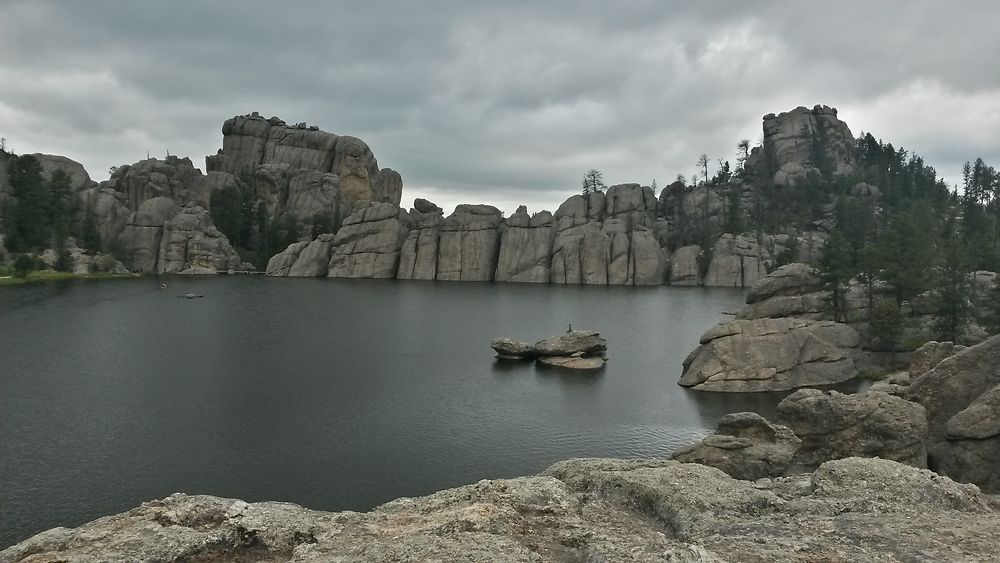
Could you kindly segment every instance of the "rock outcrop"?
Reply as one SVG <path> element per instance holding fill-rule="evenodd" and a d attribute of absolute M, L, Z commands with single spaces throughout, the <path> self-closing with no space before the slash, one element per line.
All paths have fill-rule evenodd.
<path fill-rule="evenodd" d="M 326 561 L 400 562 L 411 561 L 524 562 L 533 561 L 847 561 L 988 560 L 994 558 L 1000 529 L 1000 514 L 974 486 L 961 485 L 927 471 L 885 460 L 853 458 L 825 463 L 812 474 L 752 482 L 737 480 L 714 468 L 665 460 L 576 459 L 555 464 L 542 475 L 481 482 L 416 498 L 400 498 L 368 512 L 320 512 L 280 502 L 248 503 L 240 500 L 178 494 L 72 529 L 54 528 L 1 551 L 0 560 L 15 563 L 34 561 L 127 561 L 236 560 L 313 562 Z"/>
<path fill-rule="evenodd" d="M 855 149 L 855 140 L 847 124 L 837 118 L 837 111 L 833 108 L 818 105 L 811 109 L 800 107 L 788 112 L 766 115 L 763 119 L 764 142 L 762 147 L 755 148 L 751 153 L 748 164 L 759 177 L 773 177 L 774 185 L 792 187 L 806 179 L 809 174 L 826 172 L 839 175 L 848 175 L 856 168 Z"/>
<path fill-rule="evenodd" d="M 521 206 L 513 215 L 504 221 L 504 228 L 500 238 L 500 248 L 496 272 L 496 281 L 509 282 L 548 283 L 550 277 L 553 234 L 553 218 L 550 212 L 545 211 L 529 216 L 525 206 Z"/>
<path fill-rule="evenodd" d="M 454 213 L 445 219 L 439 234 L 436 270 L 436 279 L 448 281 L 493 281 L 496 269 L 496 264 L 499 248 L 499 231 L 502 221 L 502 214 L 496 207 L 485 205 L 463 205 L 456 206 Z"/>
<path fill-rule="evenodd" d="M 84 190 L 96 187 L 97 183 L 92 180 L 82 164 L 64 156 L 35 153 L 32 155 L 40 165 L 42 177 L 47 181 L 51 180 L 52 176 L 57 170 L 65 173 L 69 180 L 71 193 L 76 194 Z"/>
<path fill-rule="evenodd" d="M 400 209 L 391 203 L 371 203 L 364 207 L 360 207 L 347 218 L 332 242 L 332 257 L 329 262 L 328 276 L 332 278 L 394 278 L 398 269 L 402 243 L 408 232 L 400 218 Z"/>
<path fill-rule="evenodd" d="M 822 287 L 822 281 L 810 265 L 802 263 L 792 263 L 780 267 L 761 279 L 751 287 L 746 299 L 747 307 L 739 313 L 739 318 L 750 319 L 792 317 L 819 320 L 826 317 L 829 306 L 827 296 Z"/>
<path fill-rule="evenodd" d="M 707 286 L 718 286 L 749 287 L 768 274 L 762 259 L 758 241 L 753 237 L 739 235 L 723 234 L 718 240 L 713 248 L 712 255 L 703 283 Z"/>
<path fill-rule="evenodd" d="M 290 126 L 276 116 L 266 119 L 255 112 L 227 120 L 223 126 L 223 148 L 215 155 L 206 157 L 206 170 L 225 172 L 239 178 L 256 178 L 261 197 L 270 202 L 270 213 L 276 218 L 288 215 L 304 225 L 311 223 L 313 215 L 330 213 L 343 219 L 359 205 L 369 202 L 389 203 L 399 207 L 403 181 L 398 173 L 390 169 L 380 169 L 372 152 L 364 141 L 350 136 L 339 136 L 302 123 Z"/>
<path fill-rule="evenodd" d="M 171 218 L 163 223 L 161 241 L 154 271 L 165 273 L 194 273 L 191 268 L 200 268 L 216 271 L 224 271 L 241 269 L 241 261 L 239 256 L 233 249 L 228 240 L 212 223 L 211 217 L 206 210 L 192 203 L 189 203 Z"/>
<path fill-rule="evenodd" d="M 326 277 L 329 273 L 332 249 L 335 241 L 335 234 L 322 234 L 302 248 L 288 272 L 287 277 Z"/>
<path fill-rule="evenodd" d="M 926 467 L 927 453 L 925 443 L 927 432 L 927 417 L 921 405 L 878 391 L 854 394 L 842 394 L 835 391 L 822 391 L 814 389 L 802 389 L 788 396 L 778 406 L 778 422 L 788 427 L 802 442 L 786 470 L 790 473 L 812 472 L 825 461 L 850 457 L 878 457 L 892 460 L 916 467 Z"/>
<path fill-rule="evenodd" d="M 268 262 L 265 272 L 267 276 L 282 277 L 287 276 L 292 267 L 295 263 L 304 248 L 310 245 L 310 241 L 300 241 L 289 245 L 285 250 L 271 257 Z M 326 266 L 328 271 L 328 262 Z"/>
<path fill-rule="evenodd" d="M 190 203 L 181 208 L 171 199 L 164 197 L 155 197 L 143 202 L 137 211 L 131 215 L 118 239 L 133 270 L 138 272 L 181 273 L 193 267 L 209 268 L 218 271 L 243 268 L 240 258 L 224 235 L 215 228 L 208 212 L 199 206 Z"/>
<path fill-rule="evenodd" d="M 604 366 L 607 343 L 596 331 L 571 330 L 562 335 L 544 338 L 533 345 L 506 337 L 494 339 L 490 345 L 497 353 L 497 358 L 503 360 L 535 360 L 541 365 L 581 370 L 589 370 L 598 369 Z"/>
<path fill-rule="evenodd" d="M 684 363 L 684 370 L 679 383 L 684 386 L 709 391 L 745 392 L 784 390 L 807 386 L 840 383 L 857 375 L 853 356 L 860 343 L 858 334 L 846 325 L 829 321 L 814 321 L 786 318 L 773 319 L 737 320 L 723 323 L 706 332 L 700 339 L 701 345 L 688 356 Z"/>
<path fill-rule="evenodd" d="M 757 413 L 742 412 L 727 415 L 721 418 L 715 433 L 705 438 L 700 442 L 674 452 L 671 459 L 686 463 L 697 463 L 719 469 L 736 479 L 753 480 L 784 475 L 802 442 L 789 428 L 772 423 Z"/>
<path fill-rule="evenodd" d="M 907 398 L 926 407 L 929 427 L 929 466 L 960 481 L 973 482 L 989 492 L 1000 492 L 1000 474 L 997 470 L 1000 465 L 1000 334 L 974 346 L 960 350 L 942 360 L 924 373 L 910 372 L 913 381 L 906 394 Z"/>
<path fill-rule="evenodd" d="M 699 285 L 701 280 L 700 267 L 703 254 L 701 247 L 697 245 L 689 245 L 677 249 L 672 255 L 670 269 L 670 285 L 689 286 Z"/>
<path fill-rule="evenodd" d="M 419 198 L 414 201 L 414 206 L 409 213 L 411 229 L 403 243 L 400 256 L 400 263 L 397 275 L 398 279 L 413 280 L 435 280 L 437 273 L 438 249 L 441 228 L 444 222 L 443 211 L 431 202 Z"/>

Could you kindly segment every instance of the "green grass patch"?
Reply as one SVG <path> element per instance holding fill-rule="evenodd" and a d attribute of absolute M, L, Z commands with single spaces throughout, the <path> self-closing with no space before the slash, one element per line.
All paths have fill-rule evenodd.
<path fill-rule="evenodd" d="M 72 279 L 111 279 L 139 277 L 139 274 L 115 275 L 104 273 L 93 273 L 79 274 L 68 272 L 62 272 L 47 270 L 42 271 L 34 271 L 23 277 L 16 277 L 12 275 L 6 276 L 0 276 L 0 286 L 11 285 L 16 285 L 37 282 L 67 280 Z"/>

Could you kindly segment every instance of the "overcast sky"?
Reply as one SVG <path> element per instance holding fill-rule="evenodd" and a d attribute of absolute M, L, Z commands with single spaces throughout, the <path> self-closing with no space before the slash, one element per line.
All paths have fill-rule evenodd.
<path fill-rule="evenodd" d="M 739 139 L 760 140 L 762 115 L 820 103 L 836 107 L 856 135 L 863 130 L 920 153 L 953 184 L 963 161 L 979 156 L 1000 165 L 1000 4 L 994 1 L 760 2 L 388 1 L 343 2 L 203 1 L 0 1 L 0 133 L 17 153 L 41 152 L 66 155 L 83 163 L 96 181 L 108 178 L 108 167 L 169 153 L 191 157 L 198 167 L 221 146 L 223 120 L 253 111 L 365 139 L 383 167 L 398 169 L 404 180 L 404 204 L 424 196 L 448 208 L 459 202 L 490 203 L 510 212 L 522 201 L 533 211 L 554 206 L 577 190 L 587 168 L 601 169 L 607 182 L 668 183 L 679 173 L 691 176 L 699 154 L 732 159 Z"/>

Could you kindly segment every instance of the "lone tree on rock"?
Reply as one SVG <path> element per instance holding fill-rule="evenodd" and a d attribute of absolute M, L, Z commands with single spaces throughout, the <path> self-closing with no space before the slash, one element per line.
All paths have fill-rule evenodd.
<path fill-rule="evenodd" d="M 582 192 L 585 196 L 595 192 L 602 192 L 606 189 L 606 185 L 604 184 L 601 172 L 595 169 L 591 169 L 584 174 L 582 186 Z"/>

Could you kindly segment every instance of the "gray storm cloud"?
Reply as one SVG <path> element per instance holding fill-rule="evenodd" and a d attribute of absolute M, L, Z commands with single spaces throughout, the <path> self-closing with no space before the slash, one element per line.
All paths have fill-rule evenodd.
<path fill-rule="evenodd" d="M 148 3 L 122 0 L 97 3 L 6 0 L 0 6 L 0 132 L 18 152 L 62 153 L 83 163 L 97 180 L 107 176 L 108 167 L 170 152 L 200 160 L 221 146 L 221 123 L 230 116 L 255 111 L 366 139 L 382 163 L 403 173 L 406 198 L 429 197 L 448 207 L 462 201 L 494 203 L 510 212 L 517 201 L 550 209 L 578 187 L 583 171 L 598 167 L 609 182 L 667 183 L 679 173 L 691 176 L 699 153 L 732 160 L 739 138 L 758 139 L 761 115 L 819 103 L 836 106 L 856 135 L 861 129 L 918 152 L 954 184 L 962 161 L 980 156 L 1000 163 L 1000 38 L 992 27 L 1000 14 L 996 3 L 748 2 L 681 3 L 657 2 L 369 2 L 361 3 L 297 2 L 289 6 L 242 1 Z"/>

